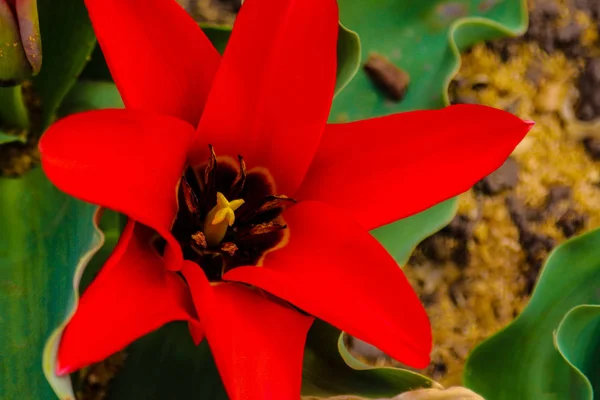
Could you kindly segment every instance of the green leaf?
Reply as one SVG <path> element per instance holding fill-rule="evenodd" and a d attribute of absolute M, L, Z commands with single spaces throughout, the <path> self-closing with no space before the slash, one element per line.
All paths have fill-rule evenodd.
<path fill-rule="evenodd" d="M 44 400 L 56 399 L 42 372 L 42 350 L 45 341 L 55 327 L 60 324 L 73 307 L 75 296 L 73 281 L 78 279 L 81 268 L 99 247 L 102 239 L 93 222 L 96 207 L 76 200 L 58 191 L 45 177 L 39 168 L 18 179 L 0 179 L 0 399 L 26 398 Z M 45 364 L 46 372 L 50 374 L 54 364 Z"/>
<path fill-rule="evenodd" d="M 5 87 L 0 87 L 0 126 L 7 129 L 25 129 L 29 127 L 29 118 L 27 108 L 24 101 L 20 84 L 19 86 Z"/>
<path fill-rule="evenodd" d="M 340 22 L 338 34 L 337 53 L 338 59 L 335 92 L 336 95 L 343 89 L 358 71 L 360 63 L 360 41 L 358 35 L 345 27 Z M 222 54 L 225 50 L 231 31 L 231 26 L 221 25 L 201 24 L 202 29 L 218 51 Z"/>
<path fill-rule="evenodd" d="M 457 210 L 457 198 L 453 198 L 412 216 L 384 226 L 370 232 L 386 249 L 396 260 L 400 265 L 404 265 L 408 260 L 412 252 L 419 242 L 446 226 L 453 218 Z"/>
<path fill-rule="evenodd" d="M 79 295 L 90 283 L 109 257 L 117 243 L 123 228 L 124 218 L 121 214 L 108 210 L 104 210 L 100 223 L 100 230 L 94 225 L 95 229 L 86 233 L 81 233 L 83 239 L 88 239 L 93 241 L 94 248 L 80 263 L 71 265 L 64 271 L 65 277 L 71 277 L 72 284 L 61 288 L 63 296 L 70 296 L 71 300 L 62 307 L 59 315 L 66 318 L 56 319 L 49 327 L 56 328 L 46 342 L 43 355 L 44 363 L 44 373 L 60 398 L 65 400 L 74 398 L 71 380 L 67 377 L 58 377 L 54 374 L 53 367 L 56 363 L 56 351 L 61 333 L 66 323 L 76 308 Z M 61 115 L 67 115 L 71 113 L 103 108 L 117 108 L 122 107 L 122 101 L 114 84 L 106 82 L 90 82 L 80 81 L 70 90 L 61 107 Z M 74 232 L 71 237 L 63 238 L 67 246 L 72 245 L 73 241 L 80 237 Z M 82 223 L 91 223 L 91 219 L 81 215 Z M 46 218 L 51 218 L 52 209 Z M 88 205 L 94 210 L 98 208 Z"/>
<path fill-rule="evenodd" d="M 186 323 L 171 323 L 133 343 L 126 351 L 127 357 L 123 368 L 115 378 L 108 396 L 108 400 L 141 399 L 148 400 L 193 398 L 217 400 L 228 400 L 206 341 L 196 347 L 192 342 Z M 321 321 L 316 321 L 309 333 L 305 352 L 302 389 L 303 395 L 329 396 L 350 393 L 367 397 L 380 396 L 392 396 L 411 389 L 423 387 L 430 387 L 434 384 L 430 379 L 410 371 L 391 368 L 374 368 L 360 362 L 352 357 L 346 349 L 341 338 L 340 331 Z"/>
<path fill-rule="evenodd" d="M 101 218 L 99 224 L 99 228 L 104 236 L 104 243 L 100 249 L 95 253 L 85 268 L 78 288 L 79 294 L 83 293 L 104 265 L 113 251 L 118 241 L 127 221 L 127 217 L 121 214 L 111 210 L 103 209 Z"/>
<path fill-rule="evenodd" d="M 230 36 L 232 28 L 232 26 L 228 25 L 221 25 L 205 23 L 201 23 L 200 26 L 202 30 L 206 35 L 212 43 L 216 50 L 221 54 L 223 54 Z"/>
<path fill-rule="evenodd" d="M 579 375 L 582 381 L 588 382 L 590 392 L 595 394 L 595 399 L 600 398 L 600 363 L 597 362 L 600 360 L 600 305 L 581 305 L 570 310 L 561 322 L 556 332 L 555 346 L 567 363 L 571 365 L 574 373 Z"/>
<path fill-rule="evenodd" d="M 343 336 L 339 330 L 322 321 L 317 320 L 309 332 L 304 360 L 302 395 L 323 396 L 332 396 L 349 394 L 368 397 L 393 397 L 400 393 L 414 389 L 431 387 L 436 384 L 428 378 L 408 370 L 393 368 L 376 368 L 363 363 L 354 358 L 348 351 L 343 342 Z"/>
<path fill-rule="evenodd" d="M 14 135 L 1 132 L 0 133 L 0 145 L 15 142 L 25 142 L 24 138 L 19 136 Z"/>
<path fill-rule="evenodd" d="M 476 42 L 524 32 L 527 24 L 526 5 L 524 0 L 489 1 L 485 0 L 433 0 L 429 1 L 375 0 L 363 3 L 358 7 L 355 0 L 339 0 L 340 20 L 360 35 L 362 63 L 366 62 L 369 53 L 375 52 L 384 56 L 407 72 L 412 79 L 405 98 L 397 103 L 388 100 L 371 82 L 364 71 L 360 71 L 334 102 L 330 116 L 331 121 L 343 121 L 365 119 L 409 110 L 439 108 L 448 104 L 447 87 L 452 77 L 458 70 L 460 62 L 460 52 Z"/>
<path fill-rule="evenodd" d="M 357 33 L 347 28 L 340 23 L 338 32 L 337 53 L 337 58 L 338 62 L 337 67 L 335 91 L 335 95 L 339 94 L 343 88 L 345 88 L 356 74 L 360 66 L 360 56 L 361 46 L 359 37 Z"/>
<path fill-rule="evenodd" d="M 83 1 L 78 0 L 39 1 L 39 15 L 44 51 L 43 66 L 40 73 L 34 78 L 34 85 L 43 105 L 41 120 L 42 130 L 52 122 L 63 99 L 75 83 L 77 78 L 84 68 L 96 42 L 95 36 Z"/>
<path fill-rule="evenodd" d="M 123 108 L 124 106 L 119 92 L 114 84 L 110 82 L 91 81 L 79 80 L 69 92 L 63 101 L 60 109 L 58 113 L 60 116 L 84 111 L 97 109 L 116 108 Z"/>
<path fill-rule="evenodd" d="M 195 346 L 188 331 L 187 323 L 176 322 L 167 325 L 135 342 L 126 349 L 127 357 L 124 365 L 112 384 L 108 396 L 108 400 L 129 400 L 142 399 L 146 400 L 181 399 L 195 399 L 228 400 L 206 341 L 199 346 Z"/>
<path fill-rule="evenodd" d="M 600 245 L 600 228 L 566 242 L 554 250 L 547 260 L 530 301 L 519 317 L 501 331 L 478 346 L 468 358 L 464 376 L 465 384 L 489 400 L 511 399 L 554 399 L 591 400 L 593 395 L 589 383 L 572 365 L 579 365 L 586 369 L 598 360 L 600 348 L 600 336 L 597 328 L 592 337 L 582 323 L 584 319 L 591 319 L 589 311 L 573 311 L 565 318 L 566 314 L 575 307 L 582 305 L 600 305 Z M 560 327 L 556 343 L 564 352 L 563 356 L 554 346 L 552 333 Z M 565 347 L 567 341 L 576 332 L 580 333 L 578 340 Z M 598 370 L 596 365 L 596 379 Z"/>

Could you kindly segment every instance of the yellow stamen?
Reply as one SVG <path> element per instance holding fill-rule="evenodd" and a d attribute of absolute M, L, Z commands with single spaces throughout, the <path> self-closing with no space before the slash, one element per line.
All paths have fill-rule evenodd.
<path fill-rule="evenodd" d="M 215 246 L 221 243 L 226 234 L 228 226 L 232 226 L 235 221 L 235 212 L 240 206 L 244 204 L 244 199 L 239 199 L 229 202 L 222 193 L 217 192 L 217 205 L 211 209 L 206 218 L 204 224 L 204 233 L 208 246 Z"/>

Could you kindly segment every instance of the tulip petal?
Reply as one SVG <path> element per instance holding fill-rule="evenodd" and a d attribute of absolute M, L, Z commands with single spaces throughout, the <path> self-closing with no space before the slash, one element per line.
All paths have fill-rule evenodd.
<path fill-rule="evenodd" d="M 502 165 L 505 160 L 530 129 L 532 125 L 506 112 L 488 107 L 475 105 L 455 105 L 440 110 L 407 112 L 384 117 L 344 124 L 328 124 L 313 162 L 300 189 L 294 196 L 298 199 L 322 201 L 344 209 L 353 215 L 363 227 L 369 230 L 412 215 L 452 197 L 466 191 L 478 181 Z"/>
<path fill-rule="evenodd" d="M 93 26 L 114 80 L 118 87 L 124 102 L 128 108 L 141 109 L 178 117 L 196 126 L 199 120 L 221 58 L 218 53 L 193 19 L 173 0 L 85 0 Z"/>
<path fill-rule="evenodd" d="M 350 334 L 374 345 L 403 363 L 422 369 L 428 365 L 432 341 L 430 325 L 424 309 L 403 273 L 393 259 L 373 237 L 339 210 L 319 202 L 303 202 L 285 211 L 284 216 L 290 233 L 289 241 L 285 247 L 267 254 L 262 267 L 239 267 L 225 274 L 224 279 L 250 284 L 261 288 L 291 303 L 312 315 L 329 323 Z"/>
<path fill-rule="evenodd" d="M 111 257 L 81 298 L 76 311 L 63 332 L 58 352 L 57 374 L 63 375 L 103 359 L 120 350 L 136 339 L 171 321 L 180 320 L 195 321 L 196 316 L 188 288 L 179 275 L 164 268 L 163 261 L 151 244 L 151 230 L 130 220 L 123 233 Z"/>
<path fill-rule="evenodd" d="M 199 137 L 192 159 L 192 164 L 200 164 L 208 159 L 208 144 L 212 144 L 217 154 L 235 157 L 239 154 L 243 156 L 249 168 L 262 166 L 268 169 L 276 180 L 278 193 L 292 193 L 297 188 L 306 172 L 316 149 L 327 119 L 334 89 L 336 74 L 336 52 L 338 28 L 338 12 L 335 0 L 284 0 L 272 1 L 246 0 L 236 21 L 198 129 Z"/>
<path fill-rule="evenodd" d="M 237 284 L 225 283 L 210 287 L 200 268 L 187 262 L 183 272 L 192 289 L 192 293 L 206 336 L 230 399 L 235 400 L 267 400 L 298 399 L 300 394 L 303 353 L 307 333 L 314 319 L 272 299 L 270 295 Z"/>
<path fill-rule="evenodd" d="M 153 228 L 169 242 L 169 248 L 177 259 L 181 259 L 181 248 L 169 231 L 177 212 L 176 188 L 183 172 L 188 148 L 195 130 L 188 124 L 177 118 L 130 110 L 102 110 L 76 114 L 59 121 L 49 128 L 40 141 L 42 167 L 49 178 L 58 188 L 75 197 L 125 214 L 135 220 Z"/>

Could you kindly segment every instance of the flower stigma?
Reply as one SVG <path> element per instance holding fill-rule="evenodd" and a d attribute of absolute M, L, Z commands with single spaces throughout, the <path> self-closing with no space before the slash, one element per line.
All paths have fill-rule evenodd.
<path fill-rule="evenodd" d="M 266 168 L 255 168 L 247 170 L 243 157 L 234 158 L 225 156 L 217 157 L 212 146 L 209 146 L 210 154 L 208 161 L 201 165 L 188 168 L 181 179 L 178 191 L 178 213 L 172 229 L 173 234 L 180 244 L 183 252 L 184 258 L 199 265 L 211 282 L 220 282 L 223 274 L 232 269 L 241 266 L 255 266 L 260 265 L 265 254 L 278 248 L 286 243 L 289 233 L 282 214 L 286 208 L 295 204 L 295 200 L 283 195 L 277 194 L 274 180 Z"/>
<path fill-rule="evenodd" d="M 216 246 L 222 242 L 229 226 L 230 228 L 235 223 L 235 216 L 234 212 L 246 202 L 242 199 L 239 199 L 229 202 L 221 192 L 217 192 L 217 205 L 214 206 L 208 214 L 204 222 L 204 233 L 206 240 L 208 246 Z"/>

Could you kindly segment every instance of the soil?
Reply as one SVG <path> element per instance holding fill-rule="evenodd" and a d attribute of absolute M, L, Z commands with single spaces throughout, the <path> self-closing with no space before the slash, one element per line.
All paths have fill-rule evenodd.
<path fill-rule="evenodd" d="M 539 0 L 530 2 L 530 27 L 523 37 L 480 44 L 463 54 L 461 71 L 451 84 L 452 103 L 477 103 L 501 108 L 537 124 L 502 167 L 459 198 L 459 209 L 456 218 L 445 228 L 420 244 L 404 270 L 425 304 L 432 323 L 435 345 L 430 366 L 423 372 L 446 386 L 460 385 L 463 366 L 469 352 L 478 344 L 513 320 L 527 304 L 544 260 L 552 249 L 567 238 L 600 225 L 600 89 L 600 47 L 599 42 L 600 0 Z M 239 5 L 238 0 L 178 0 L 200 21 L 231 22 Z M 123 360 L 118 356 L 82 372 L 83 399 L 100 400 L 116 366 Z M 393 366 L 399 365 L 373 347 L 350 339 L 352 352 L 358 357 L 374 365 Z"/>
<path fill-rule="evenodd" d="M 446 386 L 460 384 L 464 362 L 471 349 L 514 319 L 527 304 L 543 263 L 549 252 L 567 238 L 600 225 L 600 123 L 596 123 L 600 115 L 600 52 L 598 37 L 600 25 L 600 2 L 593 0 L 540 0 L 530 3 L 530 27 L 523 37 L 480 44 L 463 54 L 461 70 L 451 85 L 452 103 L 478 103 L 500 108 L 536 122 L 535 127 L 503 167 L 479 183 L 472 191 L 460 196 L 458 214 L 449 226 L 426 240 L 418 247 L 405 270 L 425 304 L 433 326 L 435 345 L 430 366 L 424 372 Z M 399 365 L 381 353 L 358 342 L 354 354 L 377 365 Z"/>

